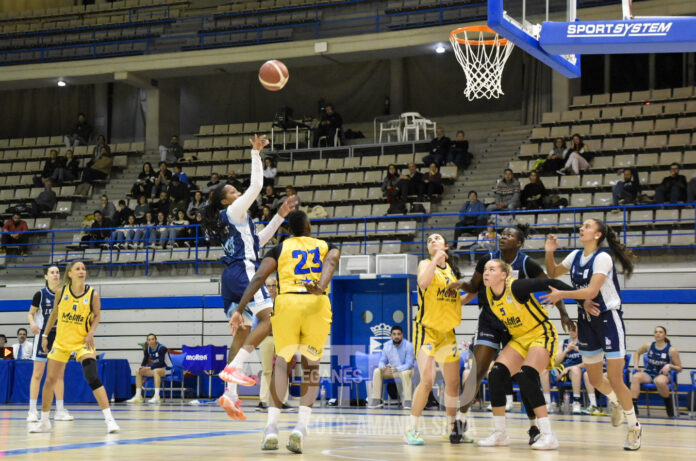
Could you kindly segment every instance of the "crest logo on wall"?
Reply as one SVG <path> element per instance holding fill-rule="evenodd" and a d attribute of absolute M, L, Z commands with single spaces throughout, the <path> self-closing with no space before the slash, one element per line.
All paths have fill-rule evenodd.
<path fill-rule="evenodd" d="M 370 327 L 372 332 L 373 336 L 370 337 L 370 348 L 369 353 L 380 352 L 382 351 L 383 344 L 390 340 L 391 340 L 391 326 L 385 323 L 381 323 Z"/>

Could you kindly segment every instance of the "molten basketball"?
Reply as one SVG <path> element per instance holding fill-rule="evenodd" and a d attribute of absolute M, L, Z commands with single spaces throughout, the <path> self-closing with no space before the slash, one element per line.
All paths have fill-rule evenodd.
<path fill-rule="evenodd" d="M 259 71 L 259 81 L 268 91 L 278 91 L 286 85 L 289 79 L 289 73 L 287 68 L 280 60 L 269 60 L 262 65 Z"/>

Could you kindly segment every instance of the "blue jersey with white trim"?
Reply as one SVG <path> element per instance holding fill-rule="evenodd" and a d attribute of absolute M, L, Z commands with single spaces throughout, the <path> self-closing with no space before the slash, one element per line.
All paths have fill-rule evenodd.
<path fill-rule="evenodd" d="M 658 375 L 663 367 L 667 364 L 671 363 L 670 350 L 671 346 L 668 342 L 663 349 L 658 349 L 655 342 L 652 342 L 647 353 L 645 372 L 650 375 Z"/>
<path fill-rule="evenodd" d="M 578 365 L 582 363 L 582 357 L 579 350 L 567 351 L 563 364 L 566 368 L 572 366 Z M 567 349 L 570 342 L 570 339 L 564 339 L 562 347 L 563 350 Z"/>
<path fill-rule="evenodd" d="M 41 334 L 45 334 L 45 326 L 47 321 L 50 316 L 55 305 L 55 293 L 46 287 L 45 287 L 35 294 L 32 305 L 39 308 L 34 316 L 34 321 L 40 329 L 39 338 Z M 56 324 L 51 331 L 55 332 L 56 328 Z"/>
<path fill-rule="evenodd" d="M 588 287 L 593 275 L 593 265 L 598 255 L 609 251 L 605 249 L 599 249 L 592 254 L 583 265 L 581 261 L 583 254 L 583 250 L 575 250 L 575 254 L 570 269 L 570 277 L 572 285 L 576 290 Z M 611 273 L 607 277 L 602 286 L 598 294 L 593 300 L 598 305 L 598 309 L 602 312 L 609 310 L 621 310 L 621 292 L 615 267 L 612 267 Z M 584 312 L 582 306 L 578 304 L 578 309 Z"/>
<path fill-rule="evenodd" d="M 225 209 L 220 211 L 219 224 L 227 228 L 227 235 L 225 240 L 222 245 L 226 256 L 221 259 L 224 264 L 229 265 L 235 262 L 247 260 L 254 261 L 258 261 L 259 243 L 259 239 L 257 235 L 255 225 L 251 217 L 247 215 L 246 221 L 238 225 L 230 222 L 229 218 Z"/>
<path fill-rule="evenodd" d="M 522 279 L 529 278 L 526 268 L 526 261 L 529 256 L 521 251 L 518 251 L 517 255 L 514 260 L 510 265 L 512 267 L 513 271 L 512 277 L 515 278 Z M 490 253 L 491 259 L 503 259 L 501 250 L 496 250 Z"/>

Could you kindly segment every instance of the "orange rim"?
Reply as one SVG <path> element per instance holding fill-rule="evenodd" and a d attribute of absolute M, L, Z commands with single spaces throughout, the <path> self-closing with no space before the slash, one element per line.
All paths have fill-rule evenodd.
<path fill-rule="evenodd" d="M 479 26 L 471 26 L 463 27 L 453 30 L 450 34 L 450 39 L 455 40 L 460 44 L 464 44 L 468 43 L 475 46 L 505 46 L 508 42 L 508 40 L 504 38 L 500 38 L 491 40 L 471 40 L 457 37 L 458 34 L 465 32 L 479 32 L 497 34 L 496 32 L 486 25 L 481 25 Z"/>

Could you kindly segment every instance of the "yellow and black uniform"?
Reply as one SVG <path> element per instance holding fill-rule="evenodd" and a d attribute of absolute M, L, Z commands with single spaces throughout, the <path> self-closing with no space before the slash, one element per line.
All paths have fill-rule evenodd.
<path fill-rule="evenodd" d="M 325 257 L 334 246 L 322 240 L 305 236 L 286 239 L 267 253 L 264 257 L 272 257 L 277 261 L 278 283 L 278 293 L 271 319 L 274 343 L 277 354 L 289 362 L 299 347 L 300 352 L 309 359 L 315 361 L 321 358 L 324 346 L 329 335 L 332 318 L 331 305 L 327 294 L 317 295 L 308 293 L 303 283 L 320 280 Z"/>
<path fill-rule="evenodd" d="M 489 286 L 486 290 L 487 298 L 493 314 L 503 322 L 512 338 L 507 344 L 525 357 L 532 346 L 544 347 L 550 354 L 549 368 L 552 368 L 558 343 L 558 337 L 557 332 L 546 310 L 535 297 L 533 293 L 540 291 L 548 291 L 550 285 L 561 290 L 573 289 L 559 280 L 549 279 L 523 279 L 507 278 L 504 292 L 498 297 L 494 296 Z"/>
<path fill-rule="evenodd" d="M 461 323 L 461 303 L 458 290 L 447 291 L 445 287 L 458 280 L 448 263 L 443 267 L 436 266 L 433 278 L 429 286 L 424 290 L 418 288 L 418 299 L 419 307 L 414 324 L 414 347 L 416 356 L 421 349 L 440 362 L 450 362 L 459 360 L 459 353 L 454 328 Z"/>
<path fill-rule="evenodd" d="M 57 323 L 57 330 L 52 349 L 48 355 L 48 359 L 64 362 L 68 361 L 71 354 L 75 352 L 78 360 L 85 355 L 95 353 L 95 349 L 85 346 L 84 339 L 91 328 L 93 315 L 92 310 L 92 301 L 94 289 L 86 284 L 84 293 L 77 295 L 73 294 L 71 285 L 67 285 L 62 292 L 60 298 L 56 298 L 57 305 L 53 308 L 58 310 Z"/>

